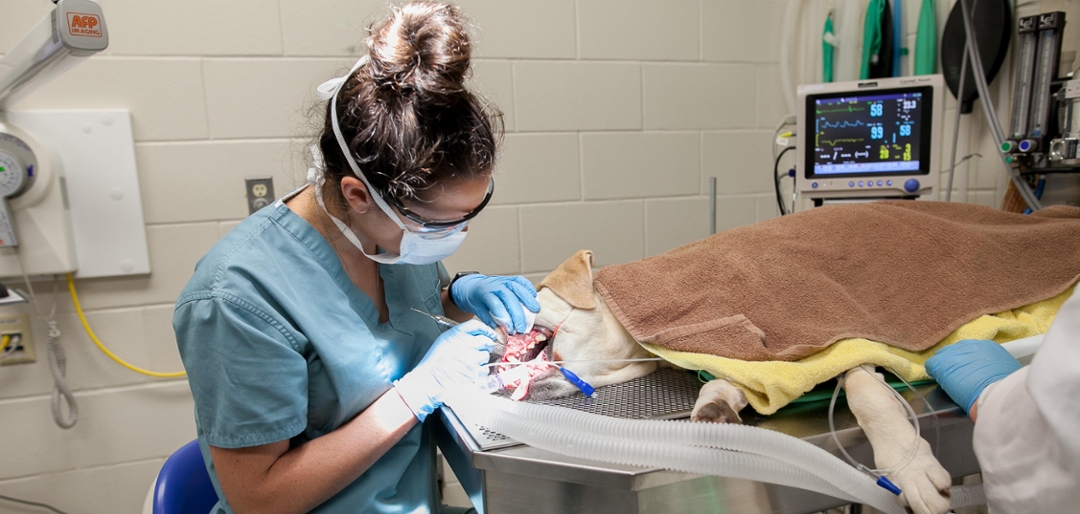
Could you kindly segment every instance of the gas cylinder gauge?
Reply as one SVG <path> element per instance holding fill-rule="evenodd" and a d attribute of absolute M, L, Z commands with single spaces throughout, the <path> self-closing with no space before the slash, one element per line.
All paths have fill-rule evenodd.
<path fill-rule="evenodd" d="M 18 196 L 27 190 L 33 183 L 36 160 L 34 154 L 26 143 L 12 134 L 0 133 L 0 247 L 13 247 L 18 245 L 18 240 L 15 233 L 14 222 L 8 204 L 8 199 Z"/>

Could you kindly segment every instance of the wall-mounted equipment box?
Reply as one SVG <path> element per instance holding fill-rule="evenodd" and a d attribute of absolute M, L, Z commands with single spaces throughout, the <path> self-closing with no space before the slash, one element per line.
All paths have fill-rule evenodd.
<path fill-rule="evenodd" d="M 0 277 L 58 274 L 75 271 L 78 278 L 117 276 L 150 273 L 150 267 L 130 118 L 126 109 L 100 110 L 14 111 L 0 114 L 0 133 L 5 129 L 35 142 L 27 144 L 37 159 L 35 182 L 28 191 L 9 200 L 16 232 L 22 241 L 18 247 L 21 259 L 16 259 L 13 248 L 0 248 Z"/>

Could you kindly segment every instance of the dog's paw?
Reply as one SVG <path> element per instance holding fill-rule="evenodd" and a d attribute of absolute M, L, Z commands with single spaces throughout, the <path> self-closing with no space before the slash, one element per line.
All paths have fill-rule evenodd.
<path fill-rule="evenodd" d="M 700 390 L 691 415 L 692 421 L 727 423 L 743 423 L 737 412 L 747 405 L 747 399 L 743 391 L 724 379 L 716 379 L 705 384 Z"/>
<path fill-rule="evenodd" d="M 900 502 L 916 514 L 944 514 L 950 510 L 951 503 L 949 489 L 951 485 L 951 478 L 949 474 L 933 456 L 928 443 L 920 438 L 919 451 L 909 463 L 897 472 L 891 474 L 887 477 L 902 490 Z"/>
<path fill-rule="evenodd" d="M 719 403 L 710 402 L 695 406 L 690 419 L 695 422 L 703 422 L 732 423 L 741 424 L 742 420 L 739 416 L 730 406 L 723 402 Z"/>

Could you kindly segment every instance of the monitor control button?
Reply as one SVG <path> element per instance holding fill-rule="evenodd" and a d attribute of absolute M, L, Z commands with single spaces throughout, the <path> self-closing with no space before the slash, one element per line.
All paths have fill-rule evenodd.
<path fill-rule="evenodd" d="M 879 187 L 883 185 L 883 181 L 879 180 L 877 182 L 877 186 L 879 186 Z"/>
<path fill-rule="evenodd" d="M 916 179 L 908 179 L 904 184 L 904 190 L 910 193 L 913 193 L 919 190 L 920 186 L 920 182 Z"/>
<path fill-rule="evenodd" d="M 887 180 L 886 183 L 887 186 L 892 186 L 893 184 L 894 183 L 890 180 Z"/>
<path fill-rule="evenodd" d="M 813 189 L 817 189 L 819 186 L 818 182 L 813 182 L 811 186 L 812 186 Z"/>
<path fill-rule="evenodd" d="M 849 182 L 849 187 L 855 187 L 855 183 L 856 182 L 853 181 Z"/>

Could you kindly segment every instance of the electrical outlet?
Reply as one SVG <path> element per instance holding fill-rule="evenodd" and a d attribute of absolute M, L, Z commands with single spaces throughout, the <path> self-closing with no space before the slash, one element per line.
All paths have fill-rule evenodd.
<path fill-rule="evenodd" d="M 29 316 L 25 314 L 17 314 L 13 315 L 0 317 L 0 338 L 8 337 L 8 346 L 14 348 L 13 352 L 7 355 L 8 347 L 0 355 L 4 354 L 8 356 L 0 358 L 0 365 L 34 363 L 36 359 L 30 326 Z"/>
<path fill-rule="evenodd" d="M 246 188 L 246 195 L 250 215 L 273 202 L 275 198 L 272 178 L 250 178 L 245 180 Z"/>

